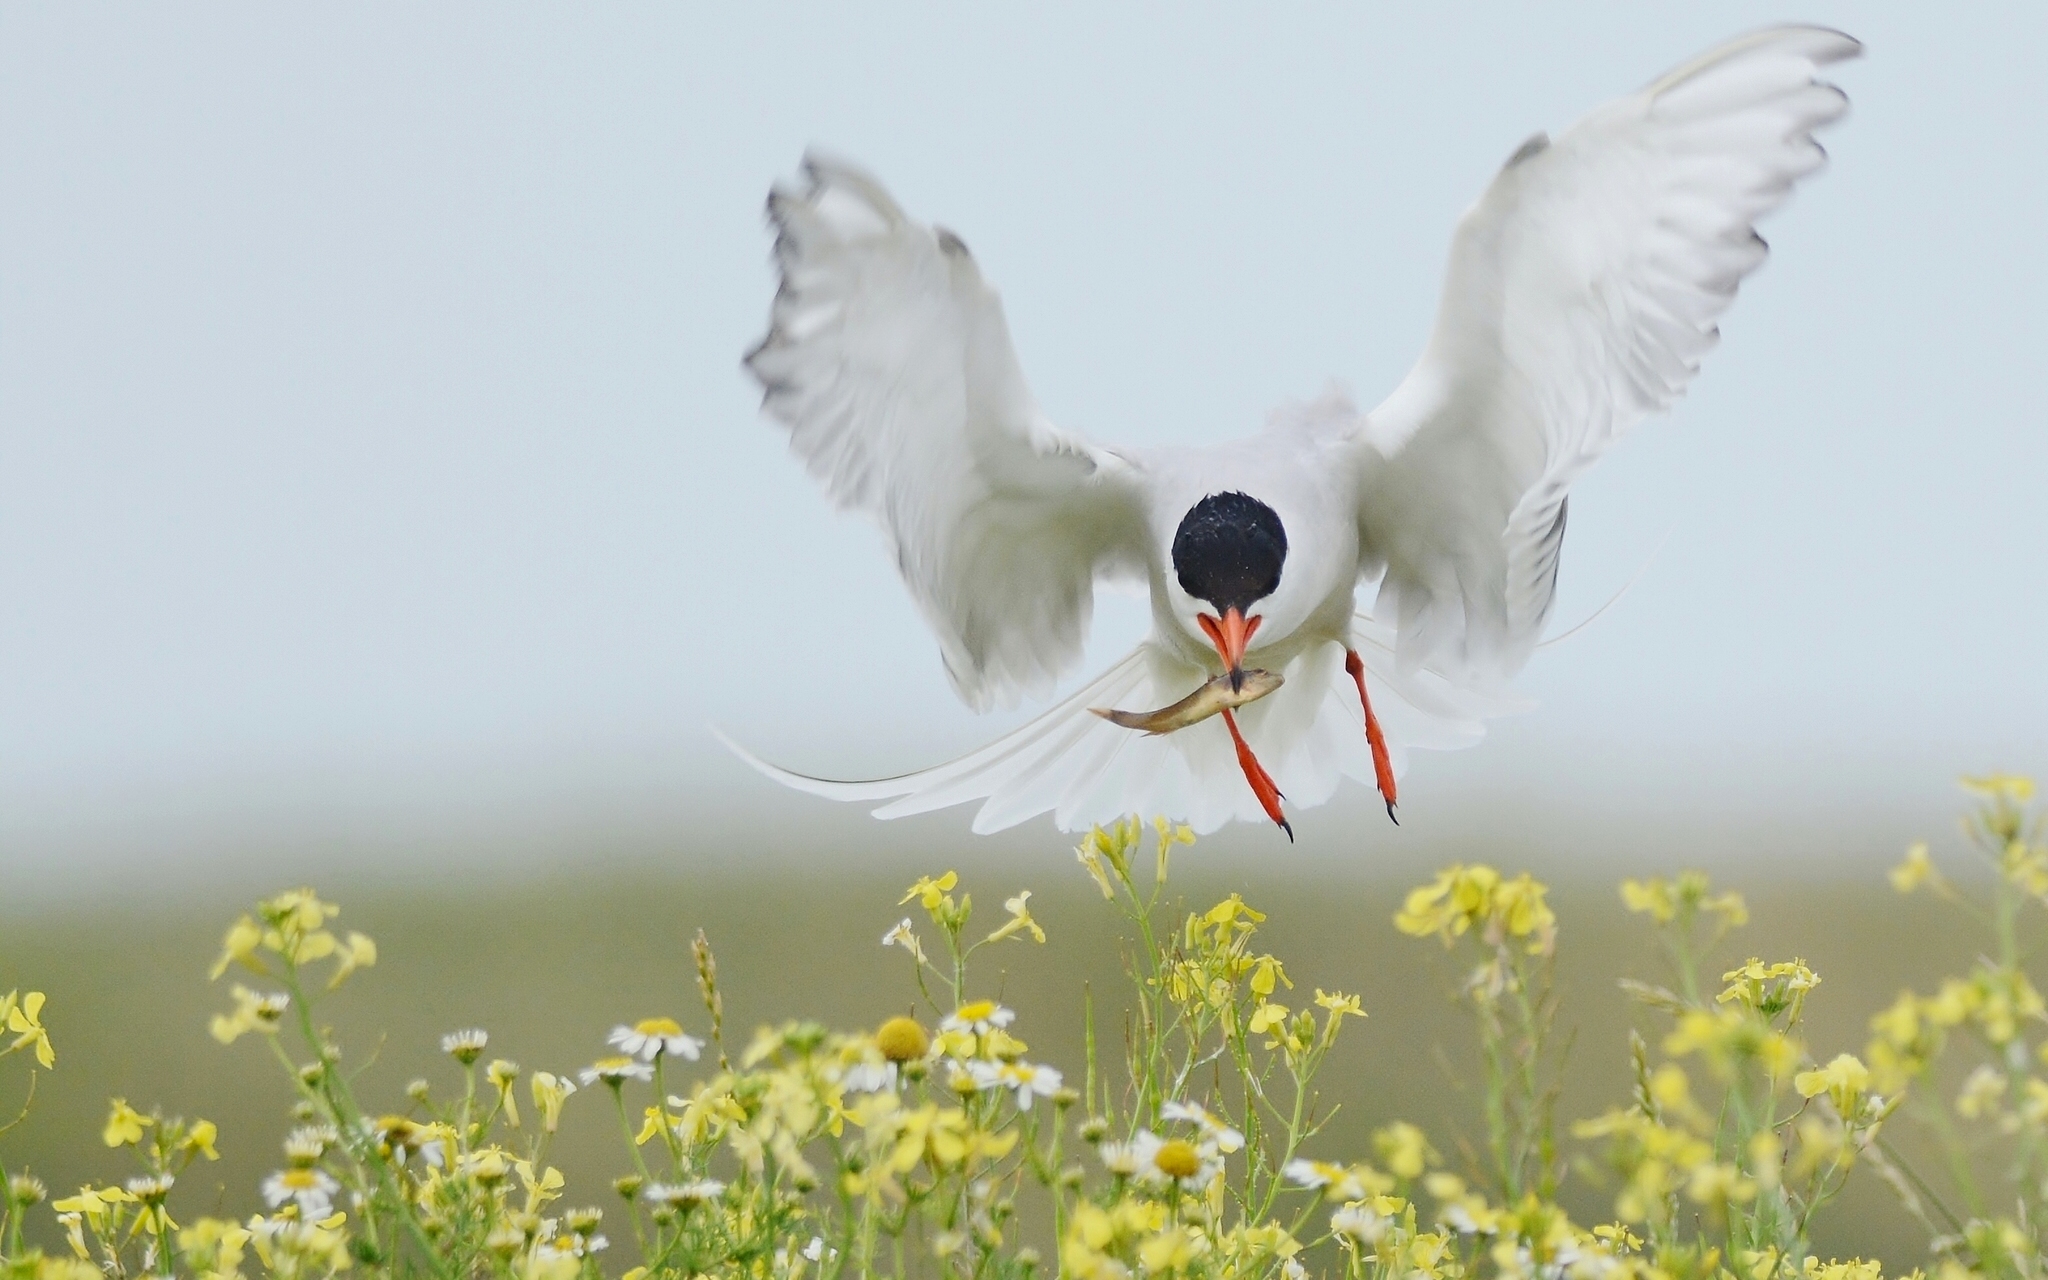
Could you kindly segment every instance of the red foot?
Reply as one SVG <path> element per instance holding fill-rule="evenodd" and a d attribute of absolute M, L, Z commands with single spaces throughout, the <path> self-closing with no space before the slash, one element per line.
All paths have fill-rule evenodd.
<path fill-rule="evenodd" d="M 1290 825 L 1284 816 L 1280 803 L 1282 795 L 1268 773 L 1259 762 L 1239 730 L 1233 711 L 1225 709 L 1221 714 L 1234 742 L 1239 762 L 1252 789 L 1267 815 L 1288 835 L 1291 843 L 1294 839 Z"/>
<path fill-rule="evenodd" d="M 1353 650 L 1347 650 L 1345 668 L 1357 685 L 1364 711 L 1365 727 L 1373 757 L 1377 786 L 1385 802 L 1389 817 L 1398 825 L 1395 809 L 1397 801 L 1397 786 L 1385 737 L 1373 712 L 1365 684 L 1365 669 L 1361 657 Z"/>

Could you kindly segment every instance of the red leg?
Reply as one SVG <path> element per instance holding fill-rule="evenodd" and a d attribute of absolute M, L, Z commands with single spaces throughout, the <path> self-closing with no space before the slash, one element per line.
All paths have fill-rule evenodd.
<path fill-rule="evenodd" d="M 1280 803 L 1282 795 L 1268 773 L 1258 761 L 1239 729 L 1233 711 L 1225 708 L 1221 714 L 1234 742 L 1239 762 L 1254 793 L 1268 816 L 1293 840 L 1291 826 L 1284 816 Z"/>
<path fill-rule="evenodd" d="M 1364 664 L 1357 652 L 1347 649 L 1345 668 L 1357 685 L 1364 711 L 1365 727 L 1373 758 L 1378 789 L 1384 800 L 1390 818 L 1398 824 L 1395 809 L 1397 798 L 1396 782 L 1385 737 L 1373 712 L 1366 689 Z"/>

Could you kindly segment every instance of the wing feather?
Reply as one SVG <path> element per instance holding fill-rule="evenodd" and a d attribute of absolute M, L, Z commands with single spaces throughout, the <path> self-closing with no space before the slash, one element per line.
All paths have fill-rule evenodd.
<path fill-rule="evenodd" d="M 1519 148 L 1457 229 L 1436 325 L 1416 369 L 1368 419 L 1360 525 L 1370 567 L 1385 566 L 1375 616 L 1397 628 L 1396 668 L 1410 674 L 1431 666 L 1472 687 L 1504 681 L 1524 664 L 1548 618 L 1554 596 L 1570 485 L 1627 429 L 1680 395 L 1719 336 L 1717 321 L 1768 249 L 1753 227 L 1826 159 L 1812 133 L 1845 113 L 1846 96 L 1818 78 L 1820 67 L 1858 55 L 1858 42 L 1835 30 L 1783 26 L 1752 33 L 1704 53 L 1636 93 L 1599 108 L 1550 143 L 1539 134 Z"/>
<path fill-rule="evenodd" d="M 882 526 L 902 576 L 935 633 L 956 692 L 977 710 L 1045 691 L 1079 657 L 1091 611 L 1094 579 L 1143 562 L 1141 492 L 1133 463 L 1057 430 L 1043 415 L 1018 365 L 999 299 L 958 236 L 911 220 L 878 181 L 853 165 L 812 153 L 805 158 L 801 186 L 776 188 L 768 200 L 780 280 L 769 331 L 745 362 L 763 387 L 765 410 L 789 428 L 792 448 L 839 506 L 869 513 Z"/>

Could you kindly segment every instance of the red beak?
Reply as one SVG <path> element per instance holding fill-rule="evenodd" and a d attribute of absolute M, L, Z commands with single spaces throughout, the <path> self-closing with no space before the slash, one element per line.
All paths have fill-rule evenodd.
<path fill-rule="evenodd" d="M 1231 676 L 1233 689 L 1242 688 L 1242 664 L 1245 648 L 1262 621 L 1262 616 L 1247 620 L 1238 608 L 1233 607 L 1225 610 L 1221 621 L 1209 614 L 1198 614 L 1197 620 L 1216 648 L 1221 658 L 1226 672 Z"/>

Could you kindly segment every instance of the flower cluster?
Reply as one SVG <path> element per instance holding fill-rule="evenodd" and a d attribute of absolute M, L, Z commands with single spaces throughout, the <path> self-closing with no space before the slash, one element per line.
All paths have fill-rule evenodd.
<path fill-rule="evenodd" d="M 701 933 L 690 952 L 704 1019 L 665 1011 L 617 1022 L 580 1069 L 526 1071 L 477 1027 L 444 1035 L 441 1073 L 374 1107 L 360 1101 L 315 1008 L 378 956 L 370 938 L 330 928 L 338 910 L 307 889 L 265 900 L 230 927 L 213 975 L 248 974 L 210 1028 L 224 1045 L 253 1038 L 289 1069 L 297 1096 L 278 1158 L 239 1217 L 195 1212 L 177 1188 L 193 1163 L 218 1158 L 216 1125 L 111 1098 L 98 1138 L 136 1163 L 135 1173 L 55 1198 L 27 1171 L 0 1172 L 0 1277 L 16 1280 L 191 1276 L 198 1280 L 320 1280 L 343 1272 L 516 1280 L 836 1279 L 879 1272 L 968 1280 L 1194 1278 L 1397 1280 L 1882 1280 L 1875 1262 L 1823 1260 L 1811 1246 L 1811 1223 L 1857 1170 L 1871 1169 L 1927 1227 L 1938 1280 L 2048 1273 L 2048 1012 L 2025 971 L 2036 911 L 2048 910 L 2048 864 L 2024 779 L 1971 779 L 1981 806 L 1968 825 L 1989 872 L 1978 898 L 1917 845 L 1892 880 L 1903 892 L 1935 892 L 1991 927 L 1991 946 L 1967 973 L 1900 996 L 1874 1018 L 1864 1053 L 1810 1051 L 1804 1017 L 1823 980 L 1803 959 L 1706 961 L 1748 913 L 1699 873 L 1625 883 L 1623 903 L 1654 926 L 1671 972 L 1623 983 L 1655 1025 L 1628 1045 L 1635 1085 L 1627 1101 L 1569 1127 L 1585 1157 L 1568 1155 L 1551 1119 L 1563 1057 L 1555 1034 L 1557 921 L 1539 881 L 1481 865 L 1457 865 L 1408 895 L 1393 923 L 1406 934 L 1440 939 L 1467 969 L 1457 991 L 1477 1024 L 1484 1142 L 1437 1144 L 1416 1124 L 1386 1122 L 1363 1154 L 1328 1151 L 1317 1076 L 1362 1001 L 1342 992 L 1300 993 L 1283 960 L 1260 944 L 1265 915 L 1236 894 L 1194 911 L 1166 899 L 1171 853 L 1194 839 L 1184 826 L 1131 820 L 1087 835 L 1078 861 L 1125 923 L 1131 983 L 1121 1061 L 1099 1057 L 1091 1020 L 1086 1060 L 1063 1071 L 1030 1052 L 1028 1018 L 992 997 L 971 960 L 987 946 L 1048 938 L 1021 891 L 988 927 L 954 871 L 918 879 L 896 905 L 915 908 L 881 938 L 910 959 L 906 1010 L 865 1031 L 787 1020 L 729 1046 L 713 953 Z M 573 1203 L 550 1150 L 564 1124 L 616 1125 L 624 1160 L 606 1206 Z M 39 991 L 0 997 L 0 1059 L 47 1070 L 56 1062 Z M 1907 1168 L 1881 1134 L 1909 1119 L 1956 1143 L 1945 1178 Z M 1612 1205 L 1613 1222 L 1579 1224 L 1558 1202 L 1566 1176 L 1590 1177 Z M 2012 1201 L 1993 1201 L 1984 1152 L 1994 1151 Z"/>

